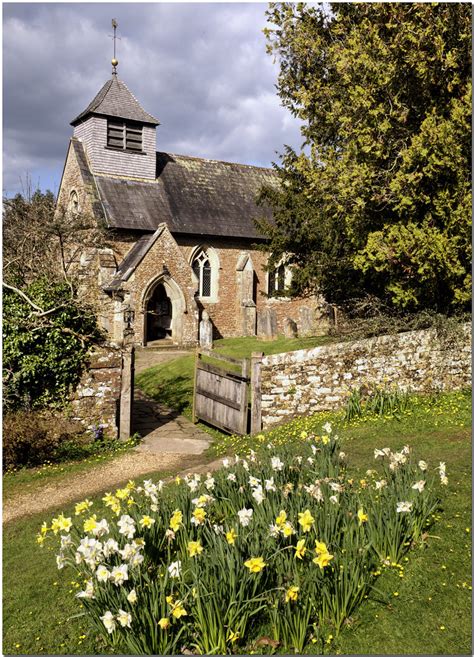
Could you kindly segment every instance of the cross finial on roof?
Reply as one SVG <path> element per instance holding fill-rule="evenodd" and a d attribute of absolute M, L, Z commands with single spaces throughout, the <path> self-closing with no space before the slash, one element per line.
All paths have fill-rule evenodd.
<path fill-rule="evenodd" d="M 117 20 L 113 19 L 112 20 L 112 25 L 114 32 L 113 36 L 111 37 L 113 40 L 113 58 L 111 62 L 112 64 L 112 75 L 117 75 L 117 73 L 116 68 L 118 64 L 118 60 L 116 58 L 116 39 L 121 37 L 116 37 L 116 30 L 118 26 Z"/>

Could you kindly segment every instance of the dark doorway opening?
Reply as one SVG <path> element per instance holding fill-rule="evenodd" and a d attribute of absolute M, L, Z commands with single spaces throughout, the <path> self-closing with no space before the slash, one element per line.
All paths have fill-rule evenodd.
<path fill-rule="evenodd" d="M 167 295 L 164 285 L 160 283 L 155 288 L 147 304 L 146 315 L 146 341 L 149 342 L 172 337 L 172 330 L 171 326 L 172 320 L 172 304 L 170 299 Z"/>

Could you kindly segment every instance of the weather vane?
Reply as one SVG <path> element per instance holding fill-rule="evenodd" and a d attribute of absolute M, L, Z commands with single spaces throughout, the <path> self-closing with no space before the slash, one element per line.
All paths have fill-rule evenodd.
<path fill-rule="evenodd" d="M 113 67 L 112 74 L 115 75 L 117 74 L 116 68 L 118 64 L 118 60 L 116 58 L 116 38 L 120 39 L 121 38 L 116 36 L 116 30 L 118 26 L 117 20 L 113 19 L 112 18 L 113 36 L 109 35 L 113 40 L 113 58 L 111 62 Z"/>

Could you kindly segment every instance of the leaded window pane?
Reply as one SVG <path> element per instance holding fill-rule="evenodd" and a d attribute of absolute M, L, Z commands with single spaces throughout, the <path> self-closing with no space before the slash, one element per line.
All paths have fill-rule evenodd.
<path fill-rule="evenodd" d="M 202 269 L 202 296 L 207 297 L 211 296 L 211 269 L 209 261 L 204 261 Z"/>

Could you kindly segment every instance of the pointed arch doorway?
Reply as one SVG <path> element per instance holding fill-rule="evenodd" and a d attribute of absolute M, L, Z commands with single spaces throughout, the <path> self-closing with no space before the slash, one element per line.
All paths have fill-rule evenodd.
<path fill-rule="evenodd" d="M 171 300 L 167 294 L 163 283 L 159 283 L 154 289 L 147 303 L 146 310 L 146 341 L 151 342 L 172 337 L 172 324 L 173 308 Z"/>
<path fill-rule="evenodd" d="M 161 276 L 149 285 L 143 299 L 143 309 L 145 317 L 143 342 L 144 346 L 154 341 L 170 339 L 175 343 L 181 343 L 183 332 L 183 315 L 186 309 L 185 301 L 182 291 L 172 278 Z"/>

